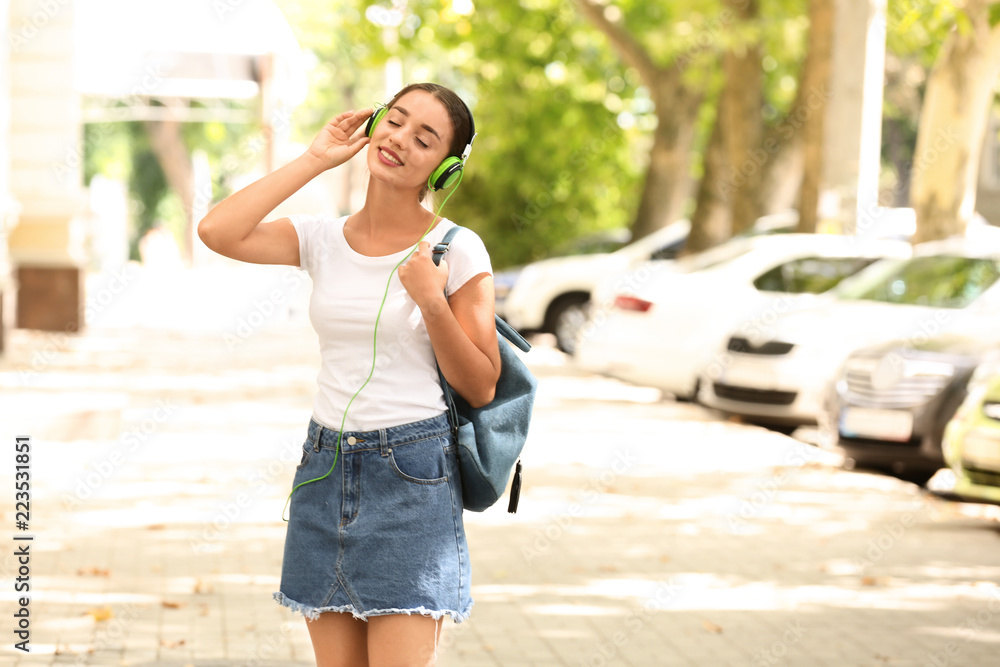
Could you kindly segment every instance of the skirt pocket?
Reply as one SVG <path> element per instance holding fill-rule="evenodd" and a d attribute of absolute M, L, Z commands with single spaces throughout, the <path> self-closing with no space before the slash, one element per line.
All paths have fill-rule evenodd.
<path fill-rule="evenodd" d="M 302 454 L 300 462 L 295 470 L 297 471 L 301 470 L 307 466 L 313 452 L 314 452 L 315 448 L 312 442 L 307 438 L 302 447 Z"/>
<path fill-rule="evenodd" d="M 447 437 L 434 437 L 391 447 L 388 458 L 393 471 L 398 477 L 415 484 L 430 485 L 446 483 L 449 479 L 446 452 L 448 441 Z"/>

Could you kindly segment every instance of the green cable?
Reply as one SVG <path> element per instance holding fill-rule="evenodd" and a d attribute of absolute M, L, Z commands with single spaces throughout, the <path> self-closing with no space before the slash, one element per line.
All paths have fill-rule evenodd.
<path fill-rule="evenodd" d="M 433 229 L 440 217 L 440 213 L 447 201 L 456 190 L 462 179 L 463 171 L 460 171 L 455 186 L 451 189 L 438 207 L 434 220 L 415 245 L 397 264 L 390 272 L 383 297 L 376 318 L 373 335 L 373 359 L 372 366 L 368 375 L 364 382 L 350 399 L 345 409 L 338 435 L 333 463 L 330 469 L 322 476 L 299 483 L 290 492 L 282 512 L 282 518 L 286 523 L 289 519 L 285 517 L 285 511 L 288 507 L 293 493 L 301 486 L 327 478 L 334 471 L 339 455 L 342 435 L 349 409 L 355 399 L 370 381 L 373 376 L 376 365 L 377 341 L 377 335 L 378 327 L 384 306 L 386 302 L 393 275 L 402 264 L 406 262 L 419 247 L 429 233 Z"/>

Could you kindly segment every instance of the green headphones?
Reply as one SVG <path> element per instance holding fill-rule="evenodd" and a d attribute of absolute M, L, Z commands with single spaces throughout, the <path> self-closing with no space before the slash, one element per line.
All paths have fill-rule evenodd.
<path fill-rule="evenodd" d="M 472 143 L 476 135 L 474 121 L 471 113 L 466 104 L 465 108 L 470 122 L 470 133 L 471 137 L 460 157 L 452 156 L 447 157 L 433 170 L 428 179 L 427 186 L 431 192 L 450 187 L 457 182 L 464 168 L 465 163 L 471 151 Z M 389 108 L 386 104 L 378 104 L 368 122 L 365 129 L 366 136 L 371 137 L 375 128 L 388 112 Z"/>

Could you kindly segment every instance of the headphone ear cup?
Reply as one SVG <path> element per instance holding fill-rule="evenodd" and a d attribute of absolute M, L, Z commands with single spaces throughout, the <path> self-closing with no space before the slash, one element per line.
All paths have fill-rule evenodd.
<path fill-rule="evenodd" d="M 456 181 L 463 168 L 463 162 L 459 157 L 450 156 L 443 161 L 431 174 L 428 180 L 428 187 L 431 192 L 449 187 Z"/>
<path fill-rule="evenodd" d="M 377 109 L 368 120 L 365 130 L 365 135 L 371 138 L 376 125 L 380 122 L 387 112 L 388 108 L 383 106 Z"/>

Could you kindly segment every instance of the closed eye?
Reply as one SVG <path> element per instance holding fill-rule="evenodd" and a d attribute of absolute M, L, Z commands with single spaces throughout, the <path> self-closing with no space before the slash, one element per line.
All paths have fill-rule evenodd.
<path fill-rule="evenodd" d="M 418 137 L 416 140 L 419 145 L 423 148 L 428 148 L 428 144 L 426 143 Z M 387 120 L 388 124 L 394 127 L 401 127 L 401 124 L 396 122 L 392 120 Z"/>

